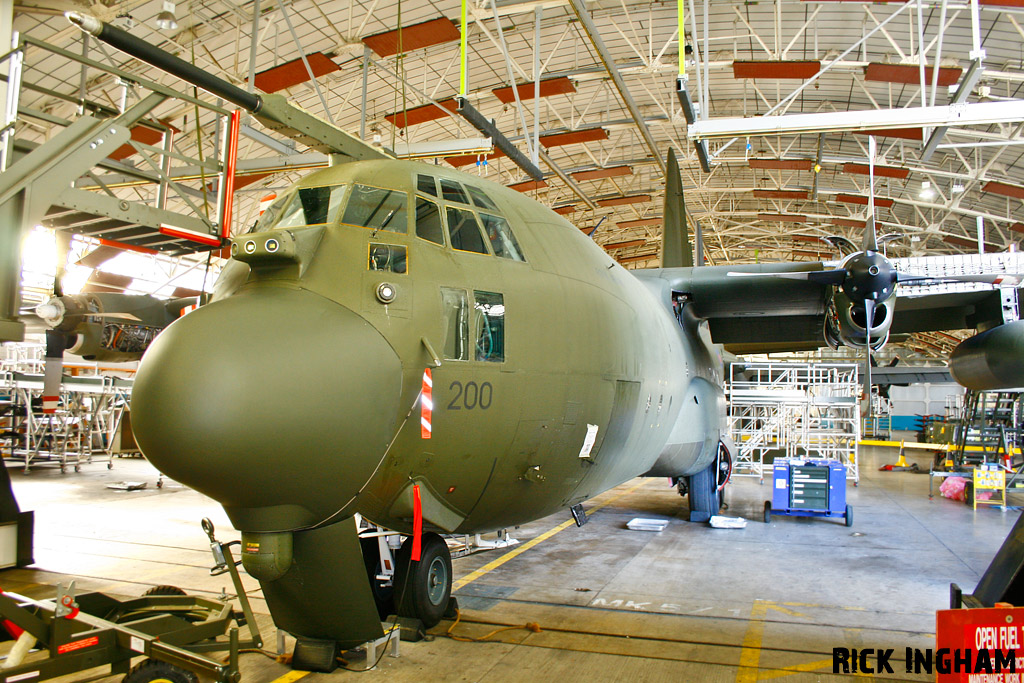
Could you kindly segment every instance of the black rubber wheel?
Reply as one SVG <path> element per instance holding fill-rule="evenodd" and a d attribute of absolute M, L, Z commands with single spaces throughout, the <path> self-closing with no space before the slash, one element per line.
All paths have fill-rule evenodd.
<path fill-rule="evenodd" d="M 395 613 L 394 594 L 394 582 L 390 585 L 385 585 L 375 577 L 382 572 L 377 537 L 360 538 L 360 541 L 364 563 L 375 603 L 381 620 Z"/>
<path fill-rule="evenodd" d="M 848 527 L 852 527 L 853 521 L 853 514 L 851 505 L 846 505 L 845 512 L 845 525 Z"/>
<path fill-rule="evenodd" d="M 452 577 L 451 555 L 446 543 L 438 534 L 428 533 L 422 536 L 421 561 L 411 562 L 412 537 L 406 540 L 397 554 L 394 587 L 397 615 L 418 618 L 428 629 L 439 623 L 445 612 L 451 595 Z"/>
<path fill-rule="evenodd" d="M 170 585 L 157 585 L 147 590 L 143 593 L 143 597 L 148 596 L 183 596 L 187 593 L 182 589 L 178 587 Z"/>
<path fill-rule="evenodd" d="M 771 513 L 772 507 L 770 501 L 766 501 L 764 507 L 763 521 L 767 524 L 771 522 Z"/>
<path fill-rule="evenodd" d="M 965 504 L 969 506 L 973 506 L 974 502 L 974 490 L 973 481 L 968 480 L 965 485 L 964 494 L 964 500 Z"/>
<path fill-rule="evenodd" d="M 696 474 L 688 477 L 688 489 L 690 516 L 690 522 L 705 522 L 713 515 L 717 514 L 721 506 L 721 502 L 717 485 L 717 461 L 713 461 L 708 467 Z"/>
<path fill-rule="evenodd" d="M 194 673 L 168 663 L 151 659 L 147 659 L 134 666 L 124 677 L 121 683 L 199 683 L 199 677 Z"/>

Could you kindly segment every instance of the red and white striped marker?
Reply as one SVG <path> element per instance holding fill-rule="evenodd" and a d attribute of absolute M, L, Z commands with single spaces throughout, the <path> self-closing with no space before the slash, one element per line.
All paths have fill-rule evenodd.
<path fill-rule="evenodd" d="M 59 403 L 59 396 L 42 396 L 42 412 L 45 414 L 51 414 L 55 413 Z"/>
<path fill-rule="evenodd" d="M 430 439 L 432 434 L 432 376 L 430 368 L 426 368 L 423 376 L 421 398 L 421 438 L 426 439 Z"/>

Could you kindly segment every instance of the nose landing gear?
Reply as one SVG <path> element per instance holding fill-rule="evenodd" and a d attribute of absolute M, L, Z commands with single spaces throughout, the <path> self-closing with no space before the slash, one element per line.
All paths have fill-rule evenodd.
<path fill-rule="evenodd" d="M 406 537 L 392 557 L 390 548 L 397 548 L 397 533 L 380 530 L 361 538 L 364 560 L 378 610 L 383 621 L 393 614 L 419 620 L 425 629 L 433 627 L 448 613 L 451 601 L 452 575 L 451 553 L 447 544 L 439 534 L 425 533 L 421 540 L 421 553 L 419 561 L 412 561 L 413 537 Z M 386 541 L 379 541 L 378 536 L 391 539 L 392 546 Z"/>
<path fill-rule="evenodd" d="M 421 546 L 421 559 L 417 562 L 411 560 L 412 538 L 406 539 L 398 553 L 394 596 L 398 615 L 418 618 L 427 629 L 439 623 L 447 610 L 451 595 L 452 579 L 451 554 L 445 541 L 436 533 L 423 534 Z"/>

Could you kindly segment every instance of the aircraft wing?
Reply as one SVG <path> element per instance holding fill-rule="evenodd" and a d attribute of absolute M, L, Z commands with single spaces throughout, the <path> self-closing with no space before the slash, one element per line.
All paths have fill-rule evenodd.
<path fill-rule="evenodd" d="M 688 305 L 695 316 L 708 322 L 712 340 L 733 353 L 742 354 L 809 350 L 827 345 L 825 328 L 831 300 L 840 287 L 808 280 L 808 273 L 819 273 L 838 267 L 837 263 L 811 262 L 656 269 L 633 272 L 643 279 L 653 278 Z M 926 279 L 902 283 L 897 287 L 890 333 L 899 336 L 915 332 L 992 327 L 1002 323 L 1006 292 L 1021 284 L 1014 275 L 1024 273 L 1024 253 L 996 254 L 892 259 L 899 273 Z M 1000 275 L 1007 274 L 1002 286 L 985 283 L 947 280 L 942 278 Z"/>
<path fill-rule="evenodd" d="M 822 329 L 827 300 L 827 289 L 806 280 L 787 279 L 776 275 L 823 270 L 825 264 L 814 262 L 724 266 L 687 267 L 634 271 L 639 278 L 660 280 L 659 285 L 674 294 L 681 295 L 695 316 L 708 321 L 713 341 L 725 345 L 727 351 L 739 354 L 813 349 L 825 345 Z M 745 273 L 744 277 L 729 273 Z"/>

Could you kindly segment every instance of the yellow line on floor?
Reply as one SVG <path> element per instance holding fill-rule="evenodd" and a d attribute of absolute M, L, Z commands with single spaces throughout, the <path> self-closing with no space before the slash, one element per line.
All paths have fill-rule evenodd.
<path fill-rule="evenodd" d="M 758 679 L 758 667 L 760 659 L 763 635 L 765 627 L 765 619 L 768 607 L 767 603 L 756 599 L 752 608 L 747 630 L 744 636 L 736 678 L 736 683 L 755 683 Z"/>
<path fill-rule="evenodd" d="M 574 524 L 574 520 L 570 519 L 545 532 L 478 569 L 453 582 L 451 589 L 453 593 L 458 590 L 507 562 Z M 587 510 L 587 514 L 591 514 L 646 485 L 649 480 L 645 480 L 620 494 Z"/>
<path fill-rule="evenodd" d="M 291 683 L 309 675 L 310 672 L 304 671 L 293 670 L 270 682 L 273 683 Z"/>
<path fill-rule="evenodd" d="M 797 673 L 815 671 L 826 668 L 831 668 L 833 664 L 833 660 L 829 659 L 783 667 L 780 669 L 760 672 L 757 680 L 769 680 L 793 675 Z"/>

